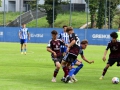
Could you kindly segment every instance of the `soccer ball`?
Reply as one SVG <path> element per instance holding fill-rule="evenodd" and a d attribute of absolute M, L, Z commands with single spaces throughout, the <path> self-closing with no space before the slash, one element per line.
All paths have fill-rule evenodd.
<path fill-rule="evenodd" d="M 118 84 L 119 82 L 119 78 L 117 77 L 113 77 L 112 80 L 113 85 L 114 84 Z"/>

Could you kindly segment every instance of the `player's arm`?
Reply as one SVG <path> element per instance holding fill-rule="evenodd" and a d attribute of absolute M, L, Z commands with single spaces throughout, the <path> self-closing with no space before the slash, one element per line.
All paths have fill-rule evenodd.
<path fill-rule="evenodd" d="M 54 57 L 58 56 L 56 54 L 56 52 L 54 52 L 51 48 L 51 44 L 49 40 L 49 44 L 47 46 L 47 51 L 54 55 Z"/>
<path fill-rule="evenodd" d="M 84 55 L 81 55 L 81 58 L 86 62 L 90 64 L 95 62 L 93 61 L 94 60 L 90 61 L 86 58 L 85 57 Z"/>
<path fill-rule="evenodd" d="M 109 44 L 108 43 L 106 50 L 105 49 L 104 54 L 102 59 L 105 63 L 106 59 L 106 56 L 109 48 Z"/>
<path fill-rule="evenodd" d="M 18 35 L 21 40 L 21 32 L 19 31 Z"/>
<path fill-rule="evenodd" d="M 105 50 L 104 53 L 103 58 L 102 58 L 104 62 L 106 61 L 106 57 L 108 50 Z"/>
<path fill-rule="evenodd" d="M 27 30 L 28 38 L 30 41 L 30 34 Z"/>

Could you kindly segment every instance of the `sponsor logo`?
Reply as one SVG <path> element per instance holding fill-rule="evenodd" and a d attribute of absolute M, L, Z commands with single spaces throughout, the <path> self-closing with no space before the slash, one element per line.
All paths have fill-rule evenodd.
<path fill-rule="evenodd" d="M 92 38 L 105 39 L 110 39 L 110 35 L 108 34 L 92 34 Z"/>
<path fill-rule="evenodd" d="M 31 37 L 41 38 L 45 35 L 41 34 L 35 34 L 31 33 Z"/>
<path fill-rule="evenodd" d="M 3 36 L 3 32 L 0 32 L 0 36 Z"/>

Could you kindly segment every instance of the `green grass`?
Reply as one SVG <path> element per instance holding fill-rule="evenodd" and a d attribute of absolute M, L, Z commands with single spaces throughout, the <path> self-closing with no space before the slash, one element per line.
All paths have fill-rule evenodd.
<path fill-rule="evenodd" d="M 87 14 L 84 12 L 72 12 L 71 19 L 71 25 L 75 28 L 80 28 L 82 25 L 86 24 L 87 20 Z M 60 28 L 64 25 L 69 25 L 70 18 L 70 14 L 67 12 L 68 13 L 58 14 L 58 15 L 54 25 L 56 27 L 60 27 Z M 47 22 L 46 17 L 44 17 L 39 19 L 38 20 L 38 27 L 49 27 L 48 23 Z M 36 27 L 36 20 L 34 20 L 32 21 L 26 25 L 29 27 Z"/>
<path fill-rule="evenodd" d="M 47 44 L 28 43 L 27 47 L 28 45 L 27 55 L 21 55 L 20 52 L 20 44 L 18 43 L 2 43 L 1 41 L 0 46 L 0 90 L 118 90 L 120 89 L 120 85 L 112 84 L 111 81 L 112 77 L 116 76 L 120 78 L 120 75 L 119 68 L 115 67 L 117 66 L 115 65 L 109 69 L 104 79 L 105 80 L 99 80 L 99 78 L 101 75 L 103 69 L 106 64 L 102 60 L 103 53 L 105 49 L 105 46 L 97 46 L 89 45 L 85 51 L 84 53 L 86 57 L 90 60 L 94 60 L 96 62 L 93 64 L 89 64 L 83 61 L 84 66 L 81 70 L 77 75 L 76 77 L 79 81 L 75 83 L 71 84 L 66 84 L 60 81 L 61 77 L 63 76 L 63 72 L 61 68 L 60 70 L 57 77 L 57 81 L 56 83 L 52 83 L 51 81 L 54 69 L 54 64 L 52 60 L 51 61 L 50 53 L 46 51 L 46 46 Z M 80 56 L 77 58 L 81 59 Z"/>
<path fill-rule="evenodd" d="M 5 17 L 5 23 L 6 25 L 17 18 L 20 14 L 19 12 L 6 12 L 4 18 L 3 16 L 3 12 L 0 12 L 0 25 L 3 25 L 3 20 Z"/>

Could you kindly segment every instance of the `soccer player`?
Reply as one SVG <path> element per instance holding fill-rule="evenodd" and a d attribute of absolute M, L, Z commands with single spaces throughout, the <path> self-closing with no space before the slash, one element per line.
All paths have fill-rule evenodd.
<path fill-rule="evenodd" d="M 64 25 L 63 28 L 64 31 L 61 33 L 60 33 L 58 38 L 61 39 L 67 46 L 69 43 L 69 36 L 66 31 L 67 27 L 68 26 Z M 65 56 L 67 49 L 68 48 L 64 45 L 61 45 L 61 49 L 60 47 L 62 54 L 63 52 L 63 56 Z"/>
<path fill-rule="evenodd" d="M 98 79 L 103 79 L 103 78 L 105 75 L 107 71 L 110 66 L 114 65 L 115 62 L 117 62 L 117 66 L 120 66 L 120 42 L 117 41 L 117 38 L 118 36 L 116 32 L 112 32 L 110 35 L 112 39 L 108 44 L 103 56 L 103 58 L 102 58 L 105 63 L 106 60 L 106 56 L 109 48 L 110 50 L 110 52 L 108 61 L 104 69 L 103 70 L 102 76 Z"/>
<path fill-rule="evenodd" d="M 70 43 L 67 49 L 67 53 L 64 57 L 61 64 L 64 72 L 64 77 L 66 78 L 65 81 L 67 84 L 70 79 L 69 75 L 68 74 L 69 70 L 68 72 L 68 68 L 75 59 L 76 61 L 77 55 L 78 57 L 79 51 L 80 41 L 77 35 L 76 33 L 75 35 L 73 28 L 71 27 L 67 27 L 66 33 L 67 32 L 69 36 Z"/>
<path fill-rule="evenodd" d="M 57 34 L 58 34 L 56 30 L 54 30 L 50 33 L 52 34 L 52 38 L 49 42 L 49 43 L 47 47 L 47 51 L 51 53 L 52 60 L 53 60 L 55 65 L 55 69 L 53 75 L 53 77 L 51 81 L 54 82 L 56 82 L 56 77 L 58 73 L 61 66 L 61 64 L 60 64 L 62 60 L 63 56 L 61 52 L 60 51 L 60 46 L 62 45 L 66 45 L 59 39 L 57 39 Z"/>
<path fill-rule="evenodd" d="M 117 40 L 120 42 L 120 26 L 118 29 L 117 35 L 118 34 Z"/>
<path fill-rule="evenodd" d="M 26 49 L 27 41 L 27 37 L 30 41 L 30 33 L 28 32 L 28 28 L 26 28 L 26 24 L 22 24 L 22 27 L 19 31 L 19 35 L 21 47 L 21 54 L 23 54 L 23 51 L 25 55 L 26 53 Z"/>
<path fill-rule="evenodd" d="M 73 62 L 72 62 L 71 66 L 71 70 L 69 71 L 69 75 L 71 78 L 70 83 L 74 82 L 72 81 L 76 82 L 77 80 L 75 77 L 75 76 L 83 66 L 82 61 L 77 59 Z M 85 50 L 86 49 L 88 45 L 88 41 L 87 40 L 83 40 L 82 39 L 81 44 L 79 48 L 80 49 L 79 53 L 81 57 L 85 62 L 90 63 L 88 64 L 94 63 L 94 60 L 90 61 L 84 56 L 83 50 Z M 77 65 L 77 67 L 76 68 L 73 66 Z"/>

